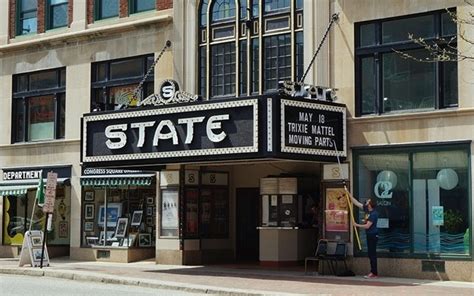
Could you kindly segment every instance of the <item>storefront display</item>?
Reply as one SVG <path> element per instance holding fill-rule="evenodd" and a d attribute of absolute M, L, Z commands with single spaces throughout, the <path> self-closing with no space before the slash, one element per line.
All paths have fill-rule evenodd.
<path fill-rule="evenodd" d="M 47 172 L 52 171 L 56 172 L 59 176 L 56 191 L 56 200 L 52 217 L 52 231 L 48 233 L 47 245 L 54 246 L 70 245 L 70 223 L 71 205 L 69 179 L 71 175 L 70 167 L 58 167 L 26 168 L 3 168 L 3 181 L 0 182 L 0 193 L 3 197 L 3 245 L 16 245 L 21 246 L 23 242 L 25 232 L 31 228 L 33 230 L 44 230 L 45 216 L 40 207 L 38 207 L 35 200 L 36 192 L 39 182 L 39 178 L 46 178 Z"/>
<path fill-rule="evenodd" d="M 393 147 L 388 151 L 384 149 L 359 149 L 355 155 L 356 169 L 357 194 L 363 203 L 367 198 L 374 198 L 377 203 L 379 236 L 378 251 L 384 253 L 431 254 L 459 254 L 469 255 L 469 248 L 465 247 L 465 234 L 472 225 L 469 210 L 469 144 L 447 145 L 411 147 Z M 359 219 L 363 217 L 363 213 L 359 213 Z"/>
<path fill-rule="evenodd" d="M 154 244 L 155 191 L 154 182 L 155 174 L 138 171 L 97 169 L 99 170 L 84 170 L 81 178 L 83 214 L 82 225 L 82 245 L 92 247 L 122 248 L 137 247 L 148 247 Z"/>

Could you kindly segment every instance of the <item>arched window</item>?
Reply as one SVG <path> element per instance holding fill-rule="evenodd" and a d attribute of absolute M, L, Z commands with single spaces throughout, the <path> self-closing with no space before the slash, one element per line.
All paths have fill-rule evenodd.
<path fill-rule="evenodd" d="M 199 6 L 199 30 L 198 34 L 199 52 L 198 82 L 200 95 L 206 98 L 233 97 L 267 93 L 276 89 L 280 80 L 290 80 L 295 81 L 302 76 L 303 68 L 303 24 L 302 0 L 201 0 Z"/>
<path fill-rule="evenodd" d="M 235 0 L 214 0 L 212 6 L 212 21 L 214 22 L 224 20 L 235 17 L 236 12 L 235 7 Z"/>

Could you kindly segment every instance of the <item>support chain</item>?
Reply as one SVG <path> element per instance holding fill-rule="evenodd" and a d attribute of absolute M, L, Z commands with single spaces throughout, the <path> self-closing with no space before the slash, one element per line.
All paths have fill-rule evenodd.
<path fill-rule="evenodd" d="M 141 81 L 134 91 L 133 96 L 134 99 L 137 99 L 138 95 L 138 94 L 142 89 L 144 84 L 148 77 L 154 69 L 157 63 L 160 59 L 164 53 L 167 48 L 171 47 L 171 41 L 169 40 L 167 40 L 165 45 L 161 51 L 160 52 L 158 56 L 154 61 Z"/>
<path fill-rule="evenodd" d="M 323 45 L 327 37 L 332 26 L 339 18 L 339 13 L 336 13 L 332 15 L 331 20 L 319 45 L 309 65 L 304 74 L 301 78 L 299 82 L 301 84 L 305 83 L 304 82 L 304 80 L 308 73 L 317 56 Z"/>

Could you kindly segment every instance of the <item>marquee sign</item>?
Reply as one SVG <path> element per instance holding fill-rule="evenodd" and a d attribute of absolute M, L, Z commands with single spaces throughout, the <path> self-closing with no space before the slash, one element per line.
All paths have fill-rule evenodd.
<path fill-rule="evenodd" d="M 185 162 L 189 159 L 207 156 L 254 153 L 258 152 L 258 99 L 252 99 L 234 101 L 223 101 L 156 108 L 130 110 L 105 114 L 90 114 L 83 117 L 82 159 L 83 163 L 151 160 L 155 163 L 176 162 Z"/>
<path fill-rule="evenodd" d="M 345 107 L 340 105 L 315 103 L 315 101 L 307 100 L 306 101 L 281 99 L 281 152 L 290 153 L 326 156 L 343 157 L 347 157 L 346 144 L 346 120 Z"/>
<path fill-rule="evenodd" d="M 297 98 L 278 95 L 268 95 L 253 97 L 192 102 L 170 105 L 166 101 L 163 105 L 125 110 L 86 114 L 82 119 L 81 160 L 85 168 L 122 168 L 155 166 L 176 163 L 206 163 L 220 161 L 278 159 L 336 162 L 338 156 L 343 161 L 347 154 L 346 145 L 346 109 L 344 105 L 315 99 Z M 176 86 L 168 82 L 157 96 L 170 101 Z"/>

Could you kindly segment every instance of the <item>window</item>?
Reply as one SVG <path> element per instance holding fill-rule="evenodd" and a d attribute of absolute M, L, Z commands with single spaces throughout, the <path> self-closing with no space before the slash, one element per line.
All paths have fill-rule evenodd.
<path fill-rule="evenodd" d="M 2 241 L 3 245 L 13 245 L 22 246 L 25 232 L 29 230 L 31 225 L 31 230 L 44 230 L 45 217 L 42 211 L 38 211 L 35 202 L 36 190 L 28 190 L 25 194 L 13 195 L 5 195 L 3 198 L 3 221 L 4 229 L 2 237 Z M 54 211 L 59 216 L 53 222 L 53 231 L 48 233 L 47 245 L 69 245 L 70 241 L 70 215 L 71 199 L 65 193 L 68 187 L 63 184 L 58 184 L 56 191 L 56 201 L 54 205 Z"/>
<path fill-rule="evenodd" d="M 47 3 L 48 7 L 47 8 L 48 29 L 52 29 L 67 26 L 68 22 L 68 4 L 69 0 L 48 0 Z"/>
<path fill-rule="evenodd" d="M 457 62 L 438 62 L 433 60 L 429 52 L 420 46 L 409 40 L 409 33 L 416 38 L 420 37 L 430 43 L 435 43 L 441 47 L 451 47 L 456 48 L 456 25 L 446 11 L 439 11 L 426 14 L 401 18 L 360 23 L 356 25 L 356 81 L 357 115 L 380 114 L 421 110 L 432 110 L 457 106 Z M 405 58 L 401 55 L 406 54 L 412 58 Z"/>
<path fill-rule="evenodd" d="M 14 87 L 13 94 L 13 103 L 12 142 L 25 142 L 43 140 L 48 140 L 64 138 L 65 134 L 65 68 L 60 69 L 44 71 L 25 74 L 20 74 L 13 76 L 13 83 Z"/>
<path fill-rule="evenodd" d="M 114 17 L 118 16 L 119 10 L 119 0 L 96 0 L 96 6 L 95 19 L 98 20 Z"/>
<path fill-rule="evenodd" d="M 378 224 L 379 232 L 378 253 L 409 254 L 416 256 L 451 255 L 469 255 L 470 251 L 469 231 L 472 227 L 472 221 L 469 203 L 470 197 L 469 144 L 415 147 L 410 149 L 402 147 L 386 149 L 366 149 L 356 150 L 354 155 L 356 194 L 362 203 L 368 198 L 375 199 L 379 216 Z M 362 237 L 363 251 L 366 252 L 365 238 Z M 365 237 L 365 232 L 361 231 L 360 235 Z M 359 217 L 363 217 L 363 213 L 359 211 Z"/>
<path fill-rule="evenodd" d="M 155 6 L 156 0 L 132 0 L 130 3 L 130 9 L 131 13 L 136 13 L 151 10 L 155 9 Z"/>
<path fill-rule="evenodd" d="M 303 1 L 298 0 L 261 0 L 244 1 L 222 0 L 201 0 L 199 8 L 199 29 L 198 34 L 199 44 L 198 59 L 199 63 L 198 72 L 198 81 L 200 94 L 204 97 L 215 98 L 243 96 L 271 92 L 277 89 L 279 81 L 286 80 L 294 81 L 303 75 L 303 28 L 295 22 L 291 22 L 291 15 L 296 20 L 302 20 Z M 290 38 L 295 31 L 295 38 Z M 251 8 L 251 13 L 248 12 L 247 7 Z M 296 5 L 290 5 L 294 1 Z M 260 27 L 263 32 L 259 33 Z"/>
<path fill-rule="evenodd" d="M 18 5 L 17 11 L 18 11 L 17 31 L 17 35 L 22 35 L 29 34 L 37 32 L 37 8 L 38 10 L 37 0 L 20 0 L 22 1 L 17 1 Z"/>
<path fill-rule="evenodd" d="M 150 247 L 154 246 L 156 234 L 156 191 L 153 177 L 128 177 L 124 175 L 120 177 L 107 179 L 83 179 L 82 194 L 82 213 L 81 217 L 82 239 L 82 247 L 90 247 L 117 248 Z"/>
<path fill-rule="evenodd" d="M 92 94 L 91 111 L 117 110 L 125 106 L 136 106 L 138 100 L 133 97 L 135 90 L 154 61 L 154 55 L 145 56 L 95 63 L 92 64 Z M 140 98 L 146 97 L 154 92 L 154 76 L 152 72 L 147 78 L 138 96 Z"/>

